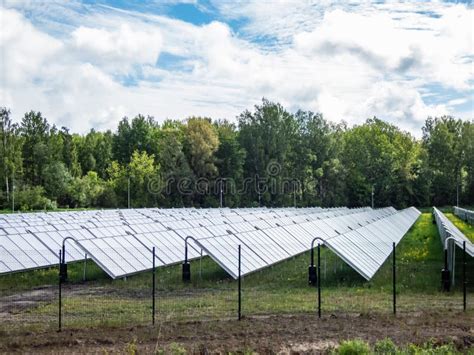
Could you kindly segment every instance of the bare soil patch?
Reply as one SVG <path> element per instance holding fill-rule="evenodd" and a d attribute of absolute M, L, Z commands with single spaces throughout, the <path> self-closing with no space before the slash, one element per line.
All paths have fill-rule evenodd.
<path fill-rule="evenodd" d="M 105 352 L 114 353 L 125 353 L 135 348 L 139 353 L 153 353 L 159 350 L 169 351 L 174 347 L 184 348 L 191 353 L 218 353 L 254 351 L 264 354 L 280 353 L 289 354 L 323 353 L 331 351 L 341 340 L 359 338 L 372 343 L 389 336 L 398 346 L 413 343 L 421 344 L 431 339 L 440 344 L 452 343 L 462 351 L 474 346 L 474 315 L 472 311 L 465 313 L 453 312 L 423 312 L 399 314 L 395 317 L 387 314 L 354 314 L 344 313 L 328 314 L 319 319 L 313 314 L 245 318 L 241 321 L 233 320 L 187 322 L 167 322 L 159 323 L 154 327 L 150 326 L 123 328 L 68 329 L 59 333 L 54 331 L 33 333 L 4 331 L 0 333 L 0 353 L 56 353 L 60 352 L 89 353 Z"/>

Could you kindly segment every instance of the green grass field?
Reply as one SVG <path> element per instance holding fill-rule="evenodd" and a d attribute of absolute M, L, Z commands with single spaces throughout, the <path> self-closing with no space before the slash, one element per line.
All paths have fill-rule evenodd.
<path fill-rule="evenodd" d="M 112 280 L 89 259 L 87 267 L 87 282 L 82 282 L 83 262 L 69 265 L 69 281 L 63 286 L 63 309 L 64 325 L 68 327 L 115 326 L 147 323 L 151 321 L 151 271 L 118 280 Z M 436 226 L 430 213 L 423 213 L 397 248 L 397 295 L 399 312 L 412 312 L 422 309 L 461 309 L 462 303 L 460 272 L 456 276 L 456 288 L 450 293 L 440 293 L 440 273 L 443 263 L 443 253 Z M 214 261 L 207 257 L 192 262 L 192 281 L 189 285 L 181 282 L 181 265 L 157 269 L 157 317 L 162 320 L 176 320 L 234 318 L 237 313 L 237 282 L 229 277 Z M 316 289 L 307 285 L 309 252 L 245 277 L 242 282 L 242 311 L 244 315 L 287 314 L 315 312 L 317 299 Z M 390 313 L 392 308 L 392 263 L 390 257 L 370 282 L 366 281 L 329 250 L 323 247 L 321 255 L 322 291 L 322 312 Z M 35 329 L 48 324 L 54 328 L 57 323 L 57 290 L 58 272 L 56 268 L 0 276 L 0 304 L 9 302 L 7 296 L 21 294 L 20 301 L 29 302 L 33 298 L 34 304 L 30 307 L 22 307 L 3 323 L 6 327 L 18 327 Z M 472 237 L 472 228 L 452 215 L 448 215 L 459 228 Z M 40 295 L 37 300 L 30 295 L 36 290 L 47 290 L 46 295 Z M 474 260 L 470 257 L 467 270 L 474 270 Z M 460 253 L 457 253 L 457 270 L 461 270 Z M 468 308 L 472 310 L 474 303 L 469 296 Z M 472 281 L 468 292 L 474 290 Z"/>

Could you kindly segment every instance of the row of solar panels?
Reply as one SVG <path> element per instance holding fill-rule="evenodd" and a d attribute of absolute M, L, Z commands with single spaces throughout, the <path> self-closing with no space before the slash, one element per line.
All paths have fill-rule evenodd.
<path fill-rule="evenodd" d="M 465 221 L 473 225 L 474 225 L 474 211 L 462 208 L 455 206 L 454 209 L 454 214 Z"/>
<path fill-rule="evenodd" d="M 323 209 L 318 207 L 313 208 L 297 209 L 298 208 L 280 209 L 255 208 L 251 209 L 196 209 L 192 208 L 174 209 L 160 209 L 156 208 L 144 209 L 111 210 L 38 213 L 18 214 L 0 215 L 0 226 L 10 234 L 23 231 L 26 227 L 32 227 L 49 226 L 53 228 L 59 225 L 69 224 L 96 227 L 110 225 L 119 221 L 134 221 L 139 222 L 148 219 L 156 219 L 163 221 L 192 220 L 198 218 L 202 219 L 203 217 L 214 218 L 225 215 L 228 220 L 232 221 L 241 220 L 243 216 L 252 215 L 256 217 L 263 216 L 267 216 L 271 212 L 276 217 L 283 217 L 296 214 L 303 215 L 323 211 Z M 347 210 L 346 207 L 331 209 L 332 210 Z"/>
<path fill-rule="evenodd" d="M 158 209 L 140 210 L 109 211 L 100 214 L 107 216 L 107 226 L 88 225 L 79 227 L 66 223 L 40 223 L 46 218 L 28 215 L 29 224 L 44 227 L 54 226 L 55 230 L 30 230 L 19 222 L 12 233 L 0 233 L 0 272 L 9 272 L 48 266 L 57 263 L 57 253 L 64 238 L 73 237 L 76 243 L 68 243 L 66 250 L 66 261 L 83 260 L 85 252 L 113 278 L 129 275 L 150 269 L 152 264 L 151 247 L 157 247 L 156 265 L 160 266 L 173 264 L 183 261 L 185 237 L 193 237 L 194 241 L 191 245 L 190 258 L 200 256 L 199 249 L 204 250 L 232 276 L 237 277 L 237 245 L 242 245 L 243 256 L 242 263 L 244 275 L 260 269 L 308 250 L 314 236 L 321 237 L 332 250 L 368 280 L 373 276 L 391 251 L 391 243 L 399 241 L 414 222 L 419 213 L 414 208 L 398 212 L 392 208 L 373 210 L 369 208 L 351 210 L 344 208 L 327 210 L 312 208 L 308 209 L 286 209 L 204 210 L 184 209 L 173 215 Z M 176 219 L 176 215 L 187 216 L 186 220 Z M 138 215 L 148 215 L 144 220 Z M 79 213 L 85 215 L 90 217 L 90 213 Z"/>
<path fill-rule="evenodd" d="M 436 222 L 443 247 L 446 247 L 446 238 L 452 237 L 454 242 L 458 247 L 463 248 L 463 243 L 466 242 L 466 251 L 470 256 L 474 257 L 474 245 L 444 214 L 438 209 L 434 206 L 433 212 Z"/>
<path fill-rule="evenodd" d="M 146 254 L 150 255 L 152 245 L 157 248 L 157 265 L 167 265 L 183 261 L 184 253 L 184 239 L 190 236 L 190 257 L 198 257 L 200 248 L 208 254 L 232 276 L 237 279 L 236 264 L 229 266 L 225 261 L 228 257 L 237 259 L 237 247 L 239 243 L 244 248 L 253 252 L 244 255 L 242 259 L 243 275 L 257 270 L 298 254 L 310 248 L 310 243 L 306 244 L 302 237 L 311 234 L 310 230 L 301 230 L 299 226 L 310 224 L 306 226 L 311 229 L 311 224 L 320 221 L 321 225 L 330 233 L 336 233 L 336 229 L 344 231 L 353 226 L 365 225 L 393 213 L 393 208 L 378 210 L 357 210 L 325 211 L 313 214 L 309 221 L 296 223 L 290 219 L 280 219 L 260 221 L 266 223 L 245 222 L 201 227 L 172 231 L 165 231 L 157 233 L 141 233 L 133 234 L 137 242 L 132 247 L 124 244 L 131 241 L 129 237 L 113 237 L 101 239 L 78 240 L 82 248 L 87 251 L 96 262 L 114 278 L 142 271 L 150 268 L 150 258 L 143 259 L 141 255 Z M 224 261 L 215 255 L 217 251 L 224 257 Z M 303 250 L 298 246 L 303 244 Z M 214 246 L 212 250 L 208 245 Z"/>
<path fill-rule="evenodd" d="M 313 239 L 317 237 L 321 238 L 327 246 L 366 279 L 371 279 L 392 251 L 392 243 L 398 243 L 419 216 L 420 212 L 413 208 L 397 212 L 389 208 L 329 218 L 294 225 L 274 227 L 260 233 L 255 231 L 248 233 L 241 233 L 211 238 L 196 239 L 196 244 L 205 251 L 235 279 L 238 274 L 238 256 L 237 252 L 238 245 L 242 245 L 242 275 L 248 274 L 309 250 Z"/>
<path fill-rule="evenodd" d="M 64 239 L 70 237 L 82 243 L 67 243 L 66 261 L 84 260 L 86 252 L 113 277 L 123 276 L 130 273 L 142 271 L 143 264 L 149 267 L 144 247 L 149 251 L 153 245 L 160 249 L 159 258 L 162 265 L 180 262 L 183 258 L 184 240 L 194 229 L 200 228 L 202 233 L 207 230 L 207 234 L 200 235 L 207 237 L 221 233 L 224 227 L 232 225 L 233 231 L 244 231 L 268 228 L 277 223 L 296 223 L 313 219 L 366 210 L 362 209 L 350 210 L 346 208 L 328 209 L 312 208 L 308 209 L 291 209 L 199 210 L 192 209 L 174 210 L 145 209 L 135 210 L 100 211 L 103 220 L 99 219 L 94 223 L 88 223 L 90 216 L 98 216 L 90 211 L 80 212 L 60 212 L 55 220 L 54 213 L 42 214 L 2 215 L 3 220 L 14 221 L 14 225 L 0 223 L 0 273 L 6 273 L 50 266 L 57 263 L 57 255 Z M 130 262 L 114 267 L 105 267 L 108 263 L 95 256 L 110 253 L 117 249 L 127 258 L 137 246 L 142 247 L 140 253 L 135 254 L 139 260 L 136 263 L 132 261 L 131 269 L 127 267 Z M 69 223 L 64 222 L 71 216 L 87 216 L 82 224 L 79 218 Z M 191 257 L 197 257 L 200 253 L 195 249 L 190 249 Z M 94 253 L 88 252 L 87 248 L 94 249 Z M 105 242 L 97 241 L 106 238 Z M 176 212 L 173 216 L 169 211 Z M 119 254 L 115 253 L 120 261 Z M 95 242 L 96 247 L 91 246 Z M 112 261 L 112 265 L 118 264 Z"/>

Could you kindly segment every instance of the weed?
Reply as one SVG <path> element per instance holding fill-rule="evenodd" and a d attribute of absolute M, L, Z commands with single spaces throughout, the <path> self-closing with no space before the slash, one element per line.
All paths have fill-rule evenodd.
<path fill-rule="evenodd" d="M 371 354 L 371 350 L 369 344 L 362 340 L 356 339 L 354 340 L 347 340 L 342 342 L 339 346 L 336 351 L 337 354 L 346 355 L 360 355 Z"/>

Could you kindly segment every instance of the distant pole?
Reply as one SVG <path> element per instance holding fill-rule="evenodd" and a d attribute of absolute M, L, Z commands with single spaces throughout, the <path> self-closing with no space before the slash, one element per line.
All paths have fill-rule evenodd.
<path fill-rule="evenodd" d="M 220 181 L 220 208 L 223 208 L 223 193 L 222 178 Z"/>
<path fill-rule="evenodd" d="M 459 173 L 457 173 L 456 190 L 456 206 L 459 206 Z"/>
<path fill-rule="evenodd" d="M 374 207 L 374 187 L 372 184 L 371 197 L 371 204 L 373 210 Z"/>
<path fill-rule="evenodd" d="M 128 187 L 127 191 L 128 197 L 128 209 L 130 209 L 130 175 L 128 178 Z"/>
<path fill-rule="evenodd" d="M 14 172 L 12 175 L 12 213 L 16 212 L 15 211 L 15 185 Z"/>

